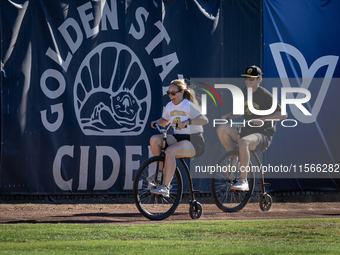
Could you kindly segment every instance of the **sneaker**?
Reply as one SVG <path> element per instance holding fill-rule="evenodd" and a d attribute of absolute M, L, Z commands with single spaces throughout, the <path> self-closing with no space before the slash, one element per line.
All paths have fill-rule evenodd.
<path fill-rule="evenodd" d="M 156 186 L 155 179 L 155 173 L 154 173 L 148 177 L 147 177 L 146 181 L 147 180 L 151 186 Z M 170 183 L 169 187 L 169 191 L 172 187 L 172 186 Z M 160 172 L 160 176 L 159 179 L 161 179 L 162 172 L 161 174 Z"/>
<path fill-rule="evenodd" d="M 160 187 L 155 189 L 150 190 L 151 193 L 158 195 L 163 195 L 165 197 L 169 197 L 169 189 L 164 185 L 160 185 L 162 186 L 158 186 Z"/>
<path fill-rule="evenodd" d="M 239 180 L 238 182 L 233 185 L 232 184 L 231 190 L 242 191 L 247 191 L 249 190 L 248 181 L 246 180 Z"/>

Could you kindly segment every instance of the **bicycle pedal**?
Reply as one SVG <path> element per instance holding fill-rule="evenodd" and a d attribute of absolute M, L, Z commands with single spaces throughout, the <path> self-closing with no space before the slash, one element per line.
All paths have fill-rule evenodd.
<path fill-rule="evenodd" d="M 156 184 L 153 182 L 148 182 L 150 186 L 155 187 L 156 187 Z"/>
<path fill-rule="evenodd" d="M 263 183 L 264 188 L 265 187 L 268 187 L 272 185 L 269 183 Z M 261 183 L 258 183 L 258 185 L 261 185 Z"/>
<path fill-rule="evenodd" d="M 195 194 L 197 194 L 201 192 L 198 190 L 195 190 L 191 191 Z M 190 190 L 186 191 L 189 193 L 190 193 Z"/>

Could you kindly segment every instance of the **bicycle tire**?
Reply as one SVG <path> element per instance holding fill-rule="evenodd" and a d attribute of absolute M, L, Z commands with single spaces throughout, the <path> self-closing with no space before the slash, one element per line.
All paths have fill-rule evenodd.
<path fill-rule="evenodd" d="M 269 194 L 265 193 L 260 196 L 260 207 L 262 211 L 269 211 L 272 205 L 272 198 Z"/>
<path fill-rule="evenodd" d="M 133 195 L 135 203 L 138 209 L 142 215 L 151 220 L 162 220 L 172 215 L 178 206 L 180 202 L 182 196 L 183 190 L 183 183 L 181 174 L 177 166 L 176 168 L 174 176 L 171 182 L 170 197 L 168 198 L 164 197 L 160 195 L 156 195 L 150 192 L 152 187 L 146 179 L 156 168 L 158 162 L 164 162 L 164 157 L 160 156 L 155 156 L 148 159 L 144 162 L 142 164 L 138 170 L 134 179 L 133 188 Z"/>
<path fill-rule="evenodd" d="M 232 191 L 231 186 L 236 183 L 239 177 L 240 171 L 237 166 L 237 171 L 234 172 L 235 169 L 229 168 L 232 171 L 227 171 L 223 172 L 223 169 L 227 170 L 228 168 L 222 168 L 229 165 L 229 160 L 233 156 L 239 156 L 239 152 L 234 150 L 226 153 L 220 157 L 217 161 L 216 165 L 221 166 L 221 171 L 215 171 L 212 175 L 210 181 L 210 187 L 211 195 L 215 204 L 216 204 L 218 208 L 225 212 L 236 212 L 242 209 L 249 201 L 252 195 L 254 190 L 255 176 L 254 172 L 250 171 L 248 172 L 247 177 L 249 187 L 249 191 Z M 250 161 L 249 165 L 251 170 L 252 165 Z"/>

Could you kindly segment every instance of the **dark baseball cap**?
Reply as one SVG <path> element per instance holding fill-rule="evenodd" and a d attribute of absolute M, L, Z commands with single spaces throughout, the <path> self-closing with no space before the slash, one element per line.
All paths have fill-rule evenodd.
<path fill-rule="evenodd" d="M 245 74 L 240 75 L 244 77 L 254 78 L 262 76 L 262 72 L 260 68 L 254 65 L 247 67 L 245 71 Z"/>

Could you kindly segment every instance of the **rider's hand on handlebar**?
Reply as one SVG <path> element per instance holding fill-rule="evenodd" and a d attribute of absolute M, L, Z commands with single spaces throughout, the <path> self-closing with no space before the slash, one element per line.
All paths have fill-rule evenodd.
<path fill-rule="evenodd" d="M 151 123 L 151 127 L 155 129 L 157 128 L 155 124 L 157 124 L 157 121 L 152 121 Z"/>
<path fill-rule="evenodd" d="M 228 121 L 230 120 L 230 116 L 229 118 L 228 114 L 224 115 L 223 114 L 222 119 L 224 119 Z"/>
<path fill-rule="evenodd" d="M 178 129 L 182 129 L 187 127 L 187 121 L 184 121 L 184 123 L 182 122 L 178 123 L 177 126 Z"/>
<path fill-rule="evenodd" d="M 251 124 L 257 126 L 263 125 L 263 122 L 257 120 L 253 120 L 252 122 L 251 120 Z"/>

